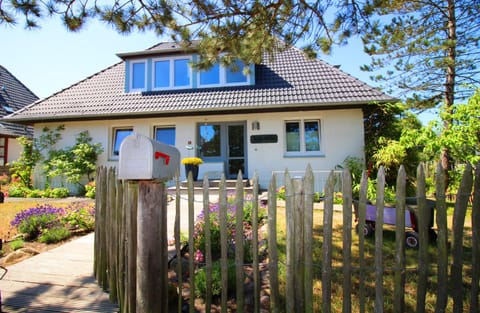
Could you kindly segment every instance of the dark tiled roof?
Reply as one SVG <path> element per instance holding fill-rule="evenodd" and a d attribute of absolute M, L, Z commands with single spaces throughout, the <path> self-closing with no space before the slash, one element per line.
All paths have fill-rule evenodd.
<path fill-rule="evenodd" d="M 276 54 L 273 60 L 266 56 L 263 63 L 255 66 L 256 86 L 251 86 L 165 91 L 137 93 L 125 93 L 124 86 L 125 63 L 121 62 L 91 76 L 86 79 L 24 109 L 9 116 L 9 121 L 36 121 L 82 119 L 91 119 L 139 116 L 159 116 L 163 115 L 223 113 L 262 110 L 290 110 L 296 107 L 303 108 L 324 108 L 357 106 L 369 103 L 395 101 L 391 97 L 360 81 L 323 61 L 309 59 L 299 50 L 294 47 Z M 165 43 L 150 48 L 153 50 L 165 47 Z"/>
<path fill-rule="evenodd" d="M 0 65 L 0 117 L 10 114 L 14 111 L 20 110 L 26 106 L 31 104 L 39 98 L 36 95 L 22 83 L 6 69 Z M 16 137 L 24 135 L 31 136 L 33 133 L 31 128 L 16 124 L 0 121 L 0 134 L 3 135 Z"/>

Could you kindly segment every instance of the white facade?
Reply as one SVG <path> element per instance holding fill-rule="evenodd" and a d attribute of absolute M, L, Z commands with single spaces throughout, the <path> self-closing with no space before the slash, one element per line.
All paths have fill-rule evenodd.
<path fill-rule="evenodd" d="M 240 122 L 245 126 L 245 165 L 248 178 L 252 178 L 257 172 L 261 188 L 267 188 L 273 171 L 304 171 L 308 163 L 314 170 L 329 171 L 341 164 L 347 156 L 364 157 L 364 138 L 363 115 L 361 109 L 327 110 L 276 113 L 253 113 L 246 115 L 221 115 L 182 117 L 127 119 L 71 122 L 59 123 L 41 123 L 35 124 L 35 137 L 40 136 L 43 128 L 46 126 L 52 129 L 61 124 L 65 125 L 65 129 L 62 133 L 62 139 L 56 148 L 71 146 L 75 143 L 75 136 L 87 129 L 94 143 L 101 143 L 104 149 L 98 160 L 98 164 L 113 167 L 118 166 L 118 159 L 112 156 L 112 145 L 113 129 L 120 127 L 133 127 L 134 132 L 153 138 L 155 127 L 162 126 L 175 127 L 176 147 L 180 150 L 181 158 L 197 156 L 196 151 L 187 149 L 189 143 L 194 147 L 198 146 L 198 126 L 203 124 Z M 315 119 L 320 120 L 320 137 L 321 153 L 314 156 L 286 156 L 285 122 L 293 120 L 305 120 Z M 207 171 L 212 179 L 217 177 L 222 170 L 223 163 L 218 162 L 206 163 L 200 166 L 199 180 Z M 251 135 L 277 135 L 278 139 L 276 143 L 250 143 Z M 40 188 L 44 183 L 44 178 L 40 171 L 36 171 L 35 184 Z M 184 169 L 181 165 L 181 179 L 185 178 Z"/>
<path fill-rule="evenodd" d="M 23 148 L 18 141 L 17 138 L 8 138 L 8 146 L 7 163 L 11 163 L 13 161 L 17 160 L 20 156 L 23 150 Z"/>

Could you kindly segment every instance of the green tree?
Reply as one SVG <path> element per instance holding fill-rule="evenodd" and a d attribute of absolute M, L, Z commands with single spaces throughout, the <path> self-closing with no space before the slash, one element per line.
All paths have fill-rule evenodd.
<path fill-rule="evenodd" d="M 23 136 L 18 138 L 17 139 L 22 147 L 22 151 L 20 156 L 17 160 L 10 162 L 10 172 L 12 173 L 12 177 L 19 179 L 20 184 L 25 187 L 32 188 L 32 182 L 33 172 L 36 165 L 41 157 L 39 151 L 34 148 L 34 143 L 32 139 Z"/>
<path fill-rule="evenodd" d="M 396 0 L 394 1 L 379 1 L 374 9 L 377 19 L 369 24 L 370 28 L 363 36 L 365 50 L 372 58 L 371 64 L 361 67 L 367 71 L 379 71 L 383 73 L 372 77 L 377 81 L 386 83 L 386 86 L 400 90 L 410 106 L 421 109 L 444 104 L 446 112 L 451 112 L 455 99 L 468 98 L 472 93 L 471 85 L 478 86 L 480 82 L 480 70 L 477 65 L 480 60 L 480 48 L 478 44 L 480 37 L 480 0 Z M 443 168 L 447 171 L 450 167 L 451 151 L 445 145 L 439 153 Z M 448 132 L 453 123 L 445 114 L 443 120 L 443 131 Z"/>
<path fill-rule="evenodd" d="M 220 57 L 224 63 L 232 63 L 231 55 L 242 59 L 248 63 L 257 62 L 262 58 L 265 51 L 271 51 L 277 47 L 278 38 L 290 46 L 300 42 L 309 53 L 320 50 L 328 51 L 333 43 L 343 43 L 351 36 L 364 30 L 364 25 L 372 11 L 371 6 L 355 0 L 349 1 L 259 0 L 236 1 L 232 0 L 155 1 L 122 0 L 104 3 L 73 0 L 63 1 L 59 0 L 45 1 L 26 0 L 20 1 L 0 1 L 0 24 L 14 24 L 24 20 L 24 25 L 28 28 L 39 27 L 42 18 L 54 15 L 60 16 L 68 29 L 74 31 L 80 30 L 90 18 L 96 18 L 111 25 L 120 33 L 128 33 L 136 30 L 145 31 L 153 31 L 159 35 L 169 35 L 176 41 L 181 41 L 187 46 L 195 39 L 201 39 L 199 47 L 202 60 L 199 66 L 207 66 Z M 230 55 L 223 55 L 222 51 L 230 51 Z"/>
<path fill-rule="evenodd" d="M 401 142 L 408 147 L 417 147 L 422 150 L 423 154 L 427 160 L 436 155 L 445 147 L 450 151 L 450 156 L 455 163 L 464 163 L 469 162 L 475 165 L 480 159 L 480 90 L 478 90 L 469 100 L 466 104 L 455 104 L 447 110 L 445 107 L 441 109 L 440 116 L 451 121 L 451 127 L 445 131 L 441 122 L 437 121 L 433 121 L 427 126 L 419 130 L 411 129 L 405 129 L 402 135 Z"/>
<path fill-rule="evenodd" d="M 20 180 L 21 185 L 28 188 L 32 188 L 32 181 L 33 173 L 37 164 L 44 159 L 43 154 L 45 150 L 50 152 L 55 145 L 61 138 L 61 133 L 64 129 L 63 124 L 54 129 L 50 129 L 47 127 L 43 128 L 41 136 L 33 139 L 25 137 L 19 137 L 18 140 L 22 148 L 22 152 L 18 160 L 11 162 L 10 167 L 10 172 L 12 173 L 12 177 L 17 178 Z"/>
<path fill-rule="evenodd" d="M 75 146 L 63 149 L 50 151 L 49 158 L 45 160 L 43 168 L 47 177 L 51 178 L 56 177 L 61 177 L 63 184 L 63 179 L 67 182 L 82 185 L 80 182 L 83 177 L 87 177 L 88 181 L 92 179 L 91 175 L 96 171 L 96 162 L 99 154 L 103 153 L 103 148 L 100 143 L 93 144 L 92 139 L 87 130 L 77 134 Z"/>

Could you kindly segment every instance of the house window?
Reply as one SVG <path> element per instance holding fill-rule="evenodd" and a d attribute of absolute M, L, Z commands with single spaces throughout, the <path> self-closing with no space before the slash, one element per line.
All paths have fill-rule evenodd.
<path fill-rule="evenodd" d="M 249 76 L 245 75 L 243 71 L 245 67 L 244 63 L 238 60 L 232 64 L 228 67 L 218 64 L 213 65 L 209 70 L 199 71 L 198 76 L 199 87 L 223 86 L 230 85 L 243 85 L 249 83 Z"/>
<path fill-rule="evenodd" d="M 199 125 L 200 144 L 201 154 L 204 157 L 219 157 L 222 155 L 221 144 L 221 125 L 215 124 L 209 124 L 205 125 Z"/>
<path fill-rule="evenodd" d="M 120 128 L 115 128 L 113 129 L 112 150 L 112 155 L 114 158 L 118 158 L 119 154 L 120 146 L 123 140 L 128 136 L 133 133 L 133 128 L 131 127 L 124 127 Z"/>
<path fill-rule="evenodd" d="M 170 61 L 168 60 L 162 60 L 158 61 L 155 61 L 154 64 L 154 88 L 169 88 L 170 86 Z"/>
<path fill-rule="evenodd" d="M 165 89 L 184 88 L 188 88 L 192 86 L 191 77 L 191 69 L 189 63 L 191 58 L 184 58 L 164 59 L 155 59 L 153 62 L 153 85 L 154 89 Z"/>
<path fill-rule="evenodd" d="M 313 154 L 317 154 L 321 152 L 320 143 L 320 120 L 300 120 L 298 121 L 287 121 L 285 124 L 286 152 L 287 155 Z"/>
<path fill-rule="evenodd" d="M 200 85 L 216 85 L 220 84 L 220 65 L 218 64 L 213 65 L 210 69 L 203 71 L 200 72 Z"/>
<path fill-rule="evenodd" d="M 155 139 L 159 142 L 174 146 L 175 144 L 175 140 L 176 136 L 175 127 L 169 126 L 163 126 L 161 127 L 156 127 L 155 130 Z"/>
<path fill-rule="evenodd" d="M 144 61 L 140 62 L 132 62 L 131 65 L 131 90 L 136 91 L 145 90 L 146 86 L 146 65 Z"/>
<path fill-rule="evenodd" d="M 7 145 L 8 139 L 5 137 L 0 137 L 0 166 L 5 166 L 5 165 L 7 162 Z"/>
<path fill-rule="evenodd" d="M 236 60 L 231 66 L 226 69 L 226 83 L 229 84 L 247 83 L 249 81 L 248 80 L 246 75 L 244 75 L 243 70 L 245 66 L 242 61 Z"/>

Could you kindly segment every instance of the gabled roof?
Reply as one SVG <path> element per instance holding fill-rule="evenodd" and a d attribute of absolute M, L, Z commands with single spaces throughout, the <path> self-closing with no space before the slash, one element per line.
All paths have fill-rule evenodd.
<path fill-rule="evenodd" d="M 51 121 L 122 118 L 164 116 L 240 113 L 250 112 L 345 108 L 356 107 L 371 103 L 382 103 L 396 101 L 393 98 L 347 74 L 339 69 L 320 60 L 310 59 L 299 49 L 292 47 L 275 54 L 273 59 L 266 55 L 262 63 L 255 66 L 255 86 L 211 88 L 133 93 L 125 93 L 125 62 L 123 61 L 97 73 L 53 95 L 8 116 L 8 120 L 29 123 L 39 121 Z M 168 49 L 178 51 L 178 47 L 172 47 L 172 43 L 162 43 L 149 49 L 145 52 L 120 54 L 122 58 L 139 55 L 151 54 L 157 52 L 161 53 Z"/>
<path fill-rule="evenodd" d="M 37 96 L 5 68 L 0 65 L 0 117 L 8 115 L 29 105 L 38 100 Z M 28 136 L 32 136 L 33 132 L 31 128 L 26 128 L 25 126 L 12 123 L 2 122 L 0 125 L 0 134 L 3 135 L 16 137 L 25 135 Z"/>

